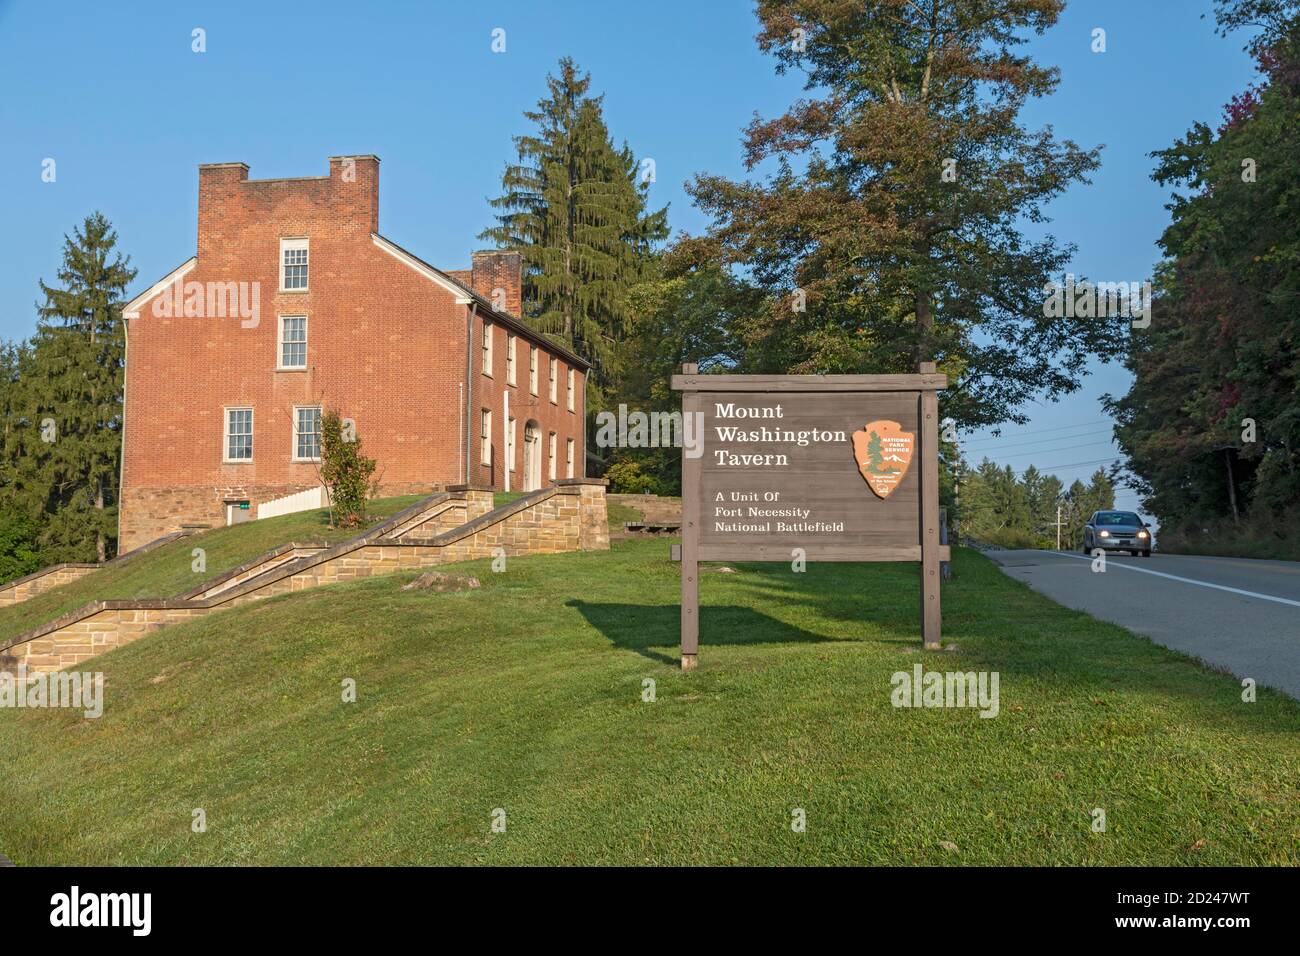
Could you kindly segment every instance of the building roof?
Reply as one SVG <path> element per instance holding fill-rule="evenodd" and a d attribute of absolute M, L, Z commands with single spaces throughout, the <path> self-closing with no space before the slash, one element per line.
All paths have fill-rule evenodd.
<path fill-rule="evenodd" d="M 371 237 L 378 245 L 392 247 L 386 251 L 400 253 L 399 257 L 411 260 L 414 267 L 432 273 L 431 278 L 483 309 L 486 317 L 520 334 L 524 337 L 554 352 L 571 364 L 586 370 L 592 368 L 592 363 L 533 328 L 520 318 L 503 311 L 496 310 L 490 300 L 447 272 L 431 265 L 391 240 L 374 233 Z M 462 275 L 464 270 L 454 270 Z"/>

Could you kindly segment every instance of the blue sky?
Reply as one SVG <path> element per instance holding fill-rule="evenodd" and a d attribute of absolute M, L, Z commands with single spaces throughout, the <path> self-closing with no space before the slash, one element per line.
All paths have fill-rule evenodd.
<path fill-rule="evenodd" d="M 195 251 L 197 164 L 243 160 L 254 178 L 325 174 L 327 155 L 373 152 L 382 158 L 380 222 L 384 234 L 443 268 L 467 266 L 511 145 L 560 55 L 571 54 L 603 93 L 610 131 L 657 164 L 652 200 L 669 205 L 673 231 L 700 231 L 706 222 L 685 196 L 682 184 L 698 171 L 741 175 L 740 131 L 754 112 L 773 116 L 800 93 L 801 78 L 778 75 L 752 42 L 757 22 L 746 0 L 638 3 L 515 0 L 362 4 L 321 0 L 306 6 L 239 2 L 106 3 L 0 0 L 0 287 L 0 338 L 21 338 L 32 332 L 38 279 L 54 279 L 63 235 L 95 208 L 111 218 L 139 274 L 133 293 L 165 274 Z M 1166 216 L 1164 191 L 1149 180 L 1151 151 L 1168 145 L 1198 119 L 1217 122 L 1223 104 L 1254 78 L 1239 37 L 1216 38 L 1206 0 L 1072 0 L 1058 26 L 1029 47 L 1038 60 L 1061 67 L 1062 83 L 1054 97 L 1033 104 L 1024 118 L 1087 146 L 1106 144 L 1102 166 L 1091 186 L 1077 186 L 1053 205 L 1050 232 L 1079 246 L 1073 269 L 1098 280 L 1135 281 L 1150 278 Z M 1097 396 L 1127 388 L 1123 369 L 1098 362 L 1082 390 L 1059 403 L 1030 406 L 1031 424 L 967 437 L 968 457 L 987 455 L 1018 470 L 1034 462 L 1070 481 L 1116 455 Z M 207 53 L 191 52 L 191 30 L 206 30 Z M 1095 27 L 1107 30 L 1107 53 L 1090 51 Z M 41 182 L 43 159 L 56 160 L 57 181 Z M 493 29 L 505 29 L 506 53 L 491 52 Z"/>

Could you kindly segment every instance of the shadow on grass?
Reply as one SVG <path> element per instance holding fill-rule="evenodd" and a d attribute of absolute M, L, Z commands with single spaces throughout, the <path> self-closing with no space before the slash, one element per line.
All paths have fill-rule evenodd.
<path fill-rule="evenodd" d="M 652 660 L 667 664 L 677 664 L 680 659 L 676 649 L 680 643 L 680 610 L 678 605 L 598 604 L 575 599 L 567 602 L 567 606 L 575 609 L 617 647 L 634 651 Z M 801 642 L 828 642 L 838 640 L 792 626 L 743 606 L 713 606 L 701 608 L 701 643 L 714 646 L 770 644 Z M 671 653 L 657 649 L 663 647 L 674 648 Z"/>

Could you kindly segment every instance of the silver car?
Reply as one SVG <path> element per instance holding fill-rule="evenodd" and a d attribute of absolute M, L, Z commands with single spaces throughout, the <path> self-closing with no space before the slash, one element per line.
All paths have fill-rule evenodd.
<path fill-rule="evenodd" d="M 1101 510 L 1093 513 L 1084 528 L 1082 551 L 1089 554 L 1098 549 L 1105 551 L 1127 551 L 1136 556 L 1150 557 L 1152 549 L 1152 537 L 1148 525 L 1135 513 L 1123 511 Z"/>

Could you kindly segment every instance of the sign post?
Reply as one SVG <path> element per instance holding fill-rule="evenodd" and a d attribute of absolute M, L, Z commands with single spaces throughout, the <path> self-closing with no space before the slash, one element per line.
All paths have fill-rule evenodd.
<path fill-rule="evenodd" d="M 923 646 L 938 649 L 941 629 L 940 563 L 949 560 L 949 548 L 941 543 L 938 489 L 938 390 L 947 385 L 932 363 L 923 363 L 916 375 L 699 375 L 697 366 L 687 363 L 671 383 L 682 395 L 684 441 L 682 466 L 683 484 L 681 639 L 683 671 L 697 665 L 699 640 L 699 562 L 711 560 L 806 561 L 917 561 L 920 568 L 920 615 Z"/>

